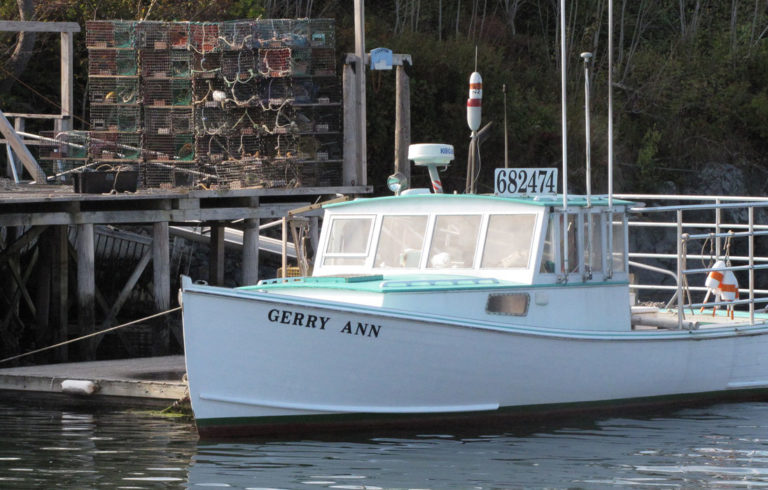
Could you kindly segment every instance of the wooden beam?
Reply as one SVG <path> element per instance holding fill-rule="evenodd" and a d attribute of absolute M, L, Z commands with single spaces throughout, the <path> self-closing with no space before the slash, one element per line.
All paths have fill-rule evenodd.
<path fill-rule="evenodd" d="M 74 69 L 74 33 L 69 31 L 61 32 L 60 39 L 60 76 L 61 98 L 61 115 L 63 119 L 59 122 L 61 131 L 69 131 L 73 129 L 73 119 L 72 121 L 74 96 L 73 91 Z"/>
<path fill-rule="evenodd" d="M 52 254 L 51 244 L 54 231 L 47 227 L 45 233 L 39 238 L 37 247 L 39 251 L 39 258 L 36 277 L 36 306 L 37 314 L 35 319 L 36 325 L 36 331 L 35 338 L 37 346 L 44 345 L 48 345 L 51 343 L 48 339 L 50 320 L 51 280 Z"/>
<path fill-rule="evenodd" d="M 169 245 L 169 226 L 167 222 L 159 222 L 153 224 L 153 238 L 152 251 L 155 307 L 158 312 L 167 310 L 170 306 L 170 268 Z"/>
<path fill-rule="evenodd" d="M 242 272 L 241 285 L 252 285 L 257 283 L 259 279 L 259 233 L 260 219 L 248 219 L 244 221 L 243 238 L 242 263 Z"/>
<path fill-rule="evenodd" d="M 225 232 L 225 227 L 220 223 L 211 223 L 211 234 L 209 258 L 209 278 L 208 282 L 213 285 L 222 286 L 224 281 L 225 242 L 224 244 Z"/>
<path fill-rule="evenodd" d="M 124 285 L 113 305 L 107 314 L 101 328 L 104 329 L 111 327 L 114 320 L 129 297 L 134 287 L 138 281 L 152 257 L 152 250 L 147 250 Z"/>
<path fill-rule="evenodd" d="M 353 68 L 348 59 L 343 68 L 342 80 L 344 105 L 343 110 L 343 161 L 342 165 L 343 181 L 344 185 L 356 185 L 360 180 L 359 168 L 360 162 L 359 152 L 360 150 L 358 134 L 360 130 L 360 126 L 358 122 L 359 114 L 357 110 L 357 87 L 355 83 L 355 75 L 353 71 L 363 69 L 360 65 Z"/>
<path fill-rule="evenodd" d="M 26 301 L 27 305 L 34 316 L 36 316 L 36 308 L 26 287 L 26 279 L 23 279 L 20 275 L 20 264 L 14 259 L 10 259 L 8 265 L 8 269 L 17 285 L 17 291 L 22 297 Z M 28 279 L 28 274 L 24 274 Z M 14 305 L 13 309 L 15 309 Z"/>
<path fill-rule="evenodd" d="M 52 310 L 52 320 L 53 330 L 52 343 L 58 343 L 68 339 L 68 289 L 69 275 L 67 226 L 55 226 L 51 244 L 53 251 L 53 260 L 51 290 L 51 295 L 53 299 Z M 66 361 L 68 357 L 68 347 L 64 346 L 54 351 L 54 358 L 58 361 Z"/>
<path fill-rule="evenodd" d="M 0 31 L 11 32 L 63 32 L 74 33 L 82 31 L 79 24 L 75 22 L 50 22 L 28 21 L 10 21 L 4 20 L 0 22 Z"/>
<path fill-rule="evenodd" d="M 19 158 L 36 183 L 41 184 L 46 184 L 46 178 L 45 174 L 14 129 L 4 114 L 0 110 L 0 131 L 5 137 L 18 158 Z"/>
<path fill-rule="evenodd" d="M 409 78 L 402 65 L 396 67 L 396 110 L 395 133 L 395 166 L 394 171 L 403 175 L 410 187 L 411 174 L 410 170 L 411 168 L 408 159 L 408 147 L 411 141 L 410 110 L 410 91 Z"/>
<path fill-rule="evenodd" d="M 240 219 L 261 218 L 278 218 L 297 206 L 294 204 L 265 205 L 257 209 L 245 207 L 191 209 L 187 210 L 178 209 L 162 210 L 137 210 L 91 211 L 23 213 L 19 212 L 3 213 L 0 209 L 0 226 L 72 225 L 90 223 L 98 224 L 103 223 L 117 224 L 124 223 L 186 222 L 215 221 L 232 221 Z"/>
<path fill-rule="evenodd" d="M 93 223 L 78 225 L 77 236 L 77 287 L 78 321 L 81 335 L 92 333 L 95 329 L 95 258 L 94 227 Z M 92 338 L 84 342 L 84 352 L 86 360 L 91 360 L 95 358 L 95 349 L 96 343 Z"/>
<path fill-rule="evenodd" d="M 47 226 L 39 226 L 31 229 L 11 243 L 4 249 L 0 253 L 0 264 L 12 255 L 20 251 L 38 237 L 46 230 Z"/>

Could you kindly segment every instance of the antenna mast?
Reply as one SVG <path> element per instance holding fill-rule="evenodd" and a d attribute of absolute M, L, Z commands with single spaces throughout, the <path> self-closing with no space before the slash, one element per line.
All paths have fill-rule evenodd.
<path fill-rule="evenodd" d="M 568 203 L 567 198 L 568 188 L 567 184 L 568 180 L 567 155 L 567 128 L 566 85 L 566 41 L 565 0 L 560 0 L 560 33 L 561 41 L 560 45 L 561 53 L 561 94 L 562 116 L 562 148 L 563 170 L 562 175 L 564 216 L 563 217 L 563 233 L 561 239 L 563 246 L 563 271 L 566 282 L 569 271 L 568 229 Z"/>

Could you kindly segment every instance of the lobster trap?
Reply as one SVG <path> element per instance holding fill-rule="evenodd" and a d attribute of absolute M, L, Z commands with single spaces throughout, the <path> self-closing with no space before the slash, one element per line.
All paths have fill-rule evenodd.
<path fill-rule="evenodd" d="M 144 96 L 143 94 L 144 103 L 151 106 L 191 106 L 193 101 L 192 81 L 189 79 L 172 79 L 148 79 L 144 81 Z"/>
<path fill-rule="evenodd" d="M 195 144 L 194 135 L 190 134 L 181 134 L 159 135 L 145 135 L 144 152 L 145 158 L 149 160 L 191 162 L 195 160 Z"/>
<path fill-rule="evenodd" d="M 192 108 L 178 108 L 171 106 L 147 106 L 145 109 L 145 131 L 147 135 L 167 135 L 193 132 L 193 112 Z"/>
<path fill-rule="evenodd" d="M 190 46 L 193 51 L 200 54 L 210 53 L 218 50 L 219 42 L 219 23 L 194 23 L 189 26 L 190 39 L 191 41 Z"/>
<path fill-rule="evenodd" d="M 192 77 L 204 79 L 215 78 L 221 73 L 221 54 L 209 52 L 203 53 L 193 52 L 192 59 L 191 73 Z"/>
<path fill-rule="evenodd" d="M 101 162 L 141 160 L 141 185 L 145 187 L 204 186 L 213 188 L 284 187 L 331 181 L 341 150 L 340 85 L 336 73 L 334 21 L 330 19 L 262 19 L 221 22 L 94 22 L 88 24 L 91 119 L 94 140 L 85 142 L 85 157 Z M 54 138 L 42 151 L 51 159 L 78 153 L 72 148 L 64 149 Z M 306 170 L 302 161 L 312 164 L 312 171 Z"/>
<path fill-rule="evenodd" d="M 215 164 L 235 157 L 229 154 L 228 145 L 228 137 L 220 135 L 197 135 L 195 139 L 195 150 L 198 160 L 201 164 Z"/>
<path fill-rule="evenodd" d="M 92 131 L 89 141 L 88 150 L 89 157 L 95 160 L 102 161 L 136 161 L 142 159 L 142 139 L 140 134 L 134 133 L 106 132 L 96 132 Z"/>
<path fill-rule="evenodd" d="M 168 33 L 170 48 L 174 50 L 191 50 L 191 22 L 172 22 L 169 27 Z"/>
<path fill-rule="evenodd" d="M 229 111 L 220 106 L 213 106 L 211 107 L 200 107 L 195 112 L 195 134 L 200 135 L 220 135 L 225 136 L 232 132 L 232 116 Z"/>
<path fill-rule="evenodd" d="M 222 51 L 236 51 L 249 50 L 254 47 L 254 35 L 251 21 L 238 20 L 234 21 L 221 22 L 219 25 L 218 40 L 218 48 Z"/>
<path fill-rule="evenodd" d="M 300 169 L 300 180 L 302 185 L 312 187 L 328 187 L 337 186 L 342 184 L 342 164 L 339 162 L 325 162 L 321 163 L 303 164 Z"/>
<path fill-rule="evenodd" d="M 324 48 L 335 48 L 335 23 L 334 19 L 309 19 L 308 22 L 309 31 L 308 36 L 311 47 Z"/>
<path fill-rule="evenodd" d="M 287 77 L 291 75 L 291 48 L 262 48 L 258 50 L 258 72 L 262 77 L 271 78 Z"/>
<path fill-rule="evenodd" d="M 111 20 L 112 21 L 86 21 L 86 47 L 91 48 L 134 48 L 134 30 L 135 22 Z"/>
<path fill-rule="evenodd" d="M 240 134 L 227 137 L 227 154 L 234 159 L 261 159 L 265 155 L 264 148 L 264 140 L 260 136 L 253 134 Z"/>
<path fill-rule="evenodd" d="M 221 54 L 221 75 L 227 83 L 233 83 L 237 81 L 247 81 L 258 76 L 257 59 L 258 52 L 253 50 L 228 51 Z"/>
<path fill-rule="evenodd" d="M 299 182 L 299 170 L 296 162 L 288 159 L 276 160 L 269 160 L 254 158 L 227 160 L 214 165 L 206 165 L 202 167 L 203 172 L 215 176 L 215 180 L 211 180 L 210 187 L 222 189 L 236 189 L 254 187 L 272 188 L 277 187 L 295 187 Z"/>
<path fill-rule="evenodd" d="M 90 49 L 88 54 L 89 64 L 89 75 L 118 76 L 134 76 L 138 75 L 138 65 L 136 51 L 131 49 Z"/>
<path fill-rule="evenodd" d="M 177 187 L 184 187 L 188 188 L 196 186 L 200 178 L 197 164 L 189 162 L 170 162 L 159 160 L 148 160 L 141 164 L 141 176 L 142 186 L 146 188 L 156 188 L 169 189 Z"/>
<path fill-rule="evenodd" d="M 242 108 L 235 108 L 230 111 L 231 117 L 231 133 L 234 135 L 258 135 L 262 130 L 265 120 L 265 112 L 259 108 L 253 107 L 246 107 Z"/>
<path fill-rule="evenodd" d="M 135 47 L 140 49 L 167 50 L 170 46 L 170 30 L 171 24 L 167 22 L 153 21 L 141 21 L 136 24 L 135 29 Z"/>
<path fill-rule="evenodd" d="M 336 67 L 335 52 L 333 48 L 312 48 L 311 53 L 311 74 L 314 76 L 336 76 Z"/>
<path fill-rule="evenodd" d="M 139 78 L 98 77 L 98 78 L 91 77 L 89 81 L 89 99 L 91 103 L 118 104 L 136 104 L 141 101 L 139 87 Z"/>
<path fill-rule="evenodd" d="M 41 131 L 41 143 L 38 147 L 38 152 L 39 158 L 44 160 L 59 159 L 85 159 L 88 155 L 88 147 L 90 136 L 89 132 L 83 131 L 71 131 L 65 132 L 45 131 Z"/>
<path fill-rule="evenodd" d="M 268 48 L 295 47 L 307 46 L 308 21 L 304 19 L 292 20 L 294 19 L 264 19 L 254 23 L 253 27 L 254 37 L 254 47 Z"/>
<path fill-rule="evenodd" d="M 90 113 L 91 125 L 91 131 L 135 132 L 141 130 L 141 107 L 137 105 L 109 104 L 97 104 L 95 103 L 91 105 Z"/>

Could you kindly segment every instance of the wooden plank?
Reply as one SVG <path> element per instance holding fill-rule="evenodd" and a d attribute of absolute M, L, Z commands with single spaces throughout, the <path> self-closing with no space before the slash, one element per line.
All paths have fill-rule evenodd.
<path fill-rule="evenodd" d="M 78 228 L 76 249 L 77 253 L 77 288 L 78 320 L 81 336 L 95 331 L 95 263 L 94 224 L 80 224 Z M 95 351 L 96 343 L 92 338 L 83 342 L 85 358 L 89 360 L 95 359 Z"/>
<path fill-rule="evenodd" d="M 35 181 L 42 184 L 46 183 L 46 177 L 44 172 L 17 134 L 4 114 L 0 110 L 0 131 L 5 137 L 15 153 Z"/>
<path fill-rule="evenodd" d="M 0 31 L 11 32 L 63 32 L 74 33 L 82 31 L 79 24 L 75 22 L 50 22 L 28 21 L 10 21 L 4 20 L 0 22 Z"/>
<path fill-rule="evenodd" d="M 45 114 L 25 113 L 5 112 L 6 117 L 11 118 L 36 119 L 61 119 L 65 117 L 60 114 Z"/>

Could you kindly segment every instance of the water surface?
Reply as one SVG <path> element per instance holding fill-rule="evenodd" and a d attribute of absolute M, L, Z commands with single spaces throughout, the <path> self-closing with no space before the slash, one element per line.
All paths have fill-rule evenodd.
<path fill-rule="evenodd" d="M 437 434 L 403 432 L 357 436 L 341 434 L 314 439 L 199 442 L 192 423 L 131 411 L 73 411 L 34 407 L 0 401 L 0 488 L 236 488 L 335 489 L 416 488 L 441 489 L 554 488 L 703 488 L 753 488 L 768 486 L 768 403 L 733 403 L 622 417 L 584 418 L 497 428 L 490 432 L 467 433 L 450 430 Z"/>

